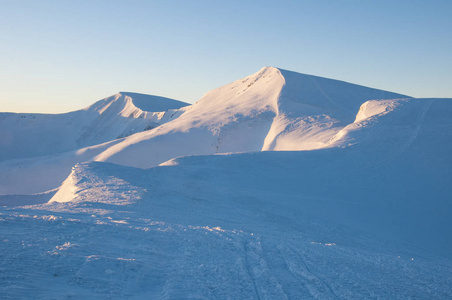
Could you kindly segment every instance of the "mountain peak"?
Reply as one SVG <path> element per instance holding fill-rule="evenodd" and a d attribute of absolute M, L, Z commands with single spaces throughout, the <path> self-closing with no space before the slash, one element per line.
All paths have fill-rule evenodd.
<path fill-rule="evenodd" d="M 341 129 L 354 121 L 361 104 L 369 100 L 382 99 L 407 98 L 407 96 L 352 84 L 341 81 L 293 72 L 269 66 L 265 67 L 253 74 L 208 92 L 194 105 L 189 107 L 179 118 L 162 126 L 155 130 L 139 133 L 108 149 L 98 156 L 96 160 L 138 167 L 149 167 L 157 165 L 169 159 L 183 155 L 241 152 L 268 150 L 312 150 L 327 147 L 329 142 Z M 144 157 L 138 154 L 149 153 Z"/>
<path fill-rule="evenodd" d="M 271 66 L 266 66 L 262 67 L 260 71 L 257 73 L 262 72 L 276 72 L 281 71 L 281 69 L 277 67 Z"/>
<path fill-rule="evenodd" d="M 159 96 L 130 92 L 122 91 L 116 94 L 98 101 L 85 109 L 86 110 L 92 110 L 96 111 L 100 114 L 104 113 L 107 110 L 115 110 L 116 112 L 125 110 L 128 111 L 137 109 L 144 112 L 162 112 L 171 109 L 179 109 L 190 104 L 181 101 Z"/>

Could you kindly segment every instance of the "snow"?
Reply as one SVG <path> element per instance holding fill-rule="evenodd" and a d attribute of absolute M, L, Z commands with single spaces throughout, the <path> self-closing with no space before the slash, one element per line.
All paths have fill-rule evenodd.
<path fill-rule="evenodd" d="M 176 109 L 171 108 L 181 104 L 170 99 L 124 92 L 99 101 L 76 114 L 91 112 L 97 115 L 96 120 L 86 125 L 76 140 L 92 145 L 105 141 L 106 143 L 81 149 L 64 152 L 53 145 L 61 143 L 71 144 L 71 135 L 61 132 L 57 134 L 46 134 L 48 141 L 32 131 L 39 131 L 42 126 L 37 123 L 29 133 L 18 132 L 16 136 L 24 136 L 27 143 L 37 144 L 31 147 L 19 143 L 20 148 L 31 153 L 15 160 L 0 161 L 0 194 L 23 194 L 40 193 L 57 188 L 68 175 L 72 166 L 83 161 L 102 161 L 143 168 L 153 167 L 177 156 L 269 150 L 310 150 L 329 147 L 333 138 L 346 126 L 353 122 L 361 104 L 371 99 L 410 98 L 402 95 L 360 86 L 340 81 L 292 72 L 271 67 L 266 67 L 254 74 L 206 93 L 196 104 Z M 52 153 L 58 150 L 56 154 L 27 159 L 22 157 L 38 155 L 41 147 Z M 144 108 L 169 109 L 165 112 L 154 113 L 142 111 L 136 105 Z M 69 124 L 74 124 L 72 118 L 62 117 Z M 18 156 L 20 152 L 11 151 L 9 156 Z M 106 141 L 126 136 L 123 140 Z M 5 151 L 12 150 L 6 146 Z M 62 128 L 56 125 L 51 128 Z M 65 135 L 64 140 L 59 135 Z"/>
<path fill-rule="evenodd" d="M 41 193 L 32 194 L 14 195 L 0 195 L 0 206 L 20 206 L 40 204 L 47 203 L 56 193 L 59 189 L 54 189 L 56 190 L 51 190 L 47 192 Z"/>
<path fill-rule="evenodd" d="M 95 146 L 44 157 L 10 160 L 0 163 L 0 182 L 7 181 L 2 188 L 18 194 L 32 194 L 40 191 L 18 193 L 21 183 L 42 180 L 33 190 L 63 182 L 60 188 L 45 194 L 0 196 L 0 202 L 9 206 L 0 207 L 0 298 L 51 298 L 251 299 L 452 299 L 452 192 L 450 167 L 452 163 L 452 99 L 418 99 L 341 82 L 268 67 L 246 78 L 209 92 L 195 104 L 176 111 L 176 118 L 153 129 Z M 109 106 L 98 103 L 97 108 L 109 110 Z M 120 109 L 121 113 L 129 115 L 131 111 Z"/>
<path fill-rule="evenodd" d="M 59 187 L 61 183 L 69 174 L 71 169 L 76 163 L 91 160 L 108 146 L 118 143 L 118 139 L 143 130 L 148 130 L 175 119 L 183 113 L 186 103 L 162 97 L 122 92 L 101 100 L 84 109 L 66 114 L 20 114 L 0 113 L 0 195 L 42 193 Z"/>
<path fill-rule="evenodd" d="M 138 167 L 152 167 L 174 157 L 186 155 L 257 151 L 266 150 L 311 150 L 326 147 L 327 143 L 340 129 L 353 122 L 360 105 L 368 100 L 379 99 L 410 98 L 407 96 L 369 88 L 334 80 L 282 70 L 272 67 L 265 67 L 257 73 L 209 92 L 195 104 L 187 108 L 186 112 L 177 119 L 165 124 L 154 130 L 133 135 L 106 150 L 94 159 L 97 160 Z"/>
<path fill-rule="evenodd" d="M 23 194 L 29 194 L 40 193 L 58 188 L 64 180 L 70 173 L 73 166 L 79 162 L 90 161 L 95 156 L 111 145 L 119 142 L 121 139 L 111 141 L 106 143 L 77 150 L 50 155 L 32 158 L 8 160 L 0 163 L 0 195 Z"/>
<path fill-rule="evenodd" d="M 177 110 L 189 104 L 178 101 L 161 97 L 122 92 L 99 101 L 84 109 L 64 114 L 32 114 L 10 113 L 0 113 L 0 162 L 5 160 L 34 157 L 54 154 L 77 149 L 110 141 L 119 137 L 123 137 L 143 130 L 150 125 L 154 127 L 169 120 L 164 116 L 166 111 L 170 114 L 177 114 Z"/>
<path fill-rule="evenodd" d="M 0 161 L 0 194 L 23 194 L 40 193 L 57 188 L 70 172 L 70 168 L 79 162 L 96 160 L 143 168 L 152 167 L 178 156 L 268 150 L 312 150 L 329 146 L 332 138 L 346 126 L 352 123 L 361 104 L 368 100 L 407 97 L 402 95 L 364 87 L 340 81 L 286 71 L 272 67 L 266 67 L 254 74 L 209 92 L 195 104 L 178 109 L 174 108 L 183 104 L 165 98 L 123 92 L 99 101 L 81 111 L 55 116 L 61 119 L 59 123 L 50 125 L 57 133 L 48 132 L 41 123 L 34 124 L 30 131 L 18 126 L 20 130 L 14 135 L 24 140 L 1 149 L 6 153 L 5 158 L 21 156 L 15 160 Z M 84 129 L 75 137 L 71 135 L 71 130 L 61 131 L 62 123 L 83 125 Z M 93 113 L 97 118 L 90 123 L 72 120 L 72 114 L 82 114 Z M 74 139 L 79 144 L 93 145 L 102 142 L 106 143 L 75 150 Z M 140 109 L 152 109 L 156 110 L 169 109 L 164 112 L 148 112 Z M 109 141 L 117 138 L 126 136 L 123 140 Z M 62 152 L 67 148 L 73 148 L 72 152 Z M 47 155 L 24 159 L 30 156 L 43 155 Z M 21 149 L 13 152 L 11 147 Z"/>

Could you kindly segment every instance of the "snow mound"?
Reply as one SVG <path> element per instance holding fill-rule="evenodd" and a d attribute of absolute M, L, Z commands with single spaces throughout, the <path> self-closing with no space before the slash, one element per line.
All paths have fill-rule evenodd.
<path fill-rule="evenodd" d="M 102 143 L 141 131 L 151 129 L 176 117 L 183 112 L 178 110 L 187 104 L 182 102 L 161 97 L 132 93 L 119 93 L 99 101 L 85 109 L 63 114 L 38 114 L 0 113 L 0 161 L 49 155 L 64 152 Z"/>
<path fill-rule="evenodd" d="M 116 166 L 109 166 L 109 164 L 102 164 L 101 166 L 96 162 L 79 164 L 72 168 L 72 172 L 64 182 L 55 195 L 51 199 L 48 203 L 57 202 L 62 203 L 72 201 L 77 201 L 78 198 L 83 199 L 90 199 L 98 203 L 105 203 L 119 205 L 127 205 L 138 201 L 143 191 L 140 187 L 132 185 L 128 182 L 119 178 L 118 174 L 115 174 Z M 140 176 L 141 170 L 132 169 L 124 166 L 120 171 L 121 177 L 132 172 L 133 176 Z"/>

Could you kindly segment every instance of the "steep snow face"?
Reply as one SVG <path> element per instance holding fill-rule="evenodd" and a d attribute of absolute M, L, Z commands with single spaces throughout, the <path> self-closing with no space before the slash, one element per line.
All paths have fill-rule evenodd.
<path fill-rule="evenodd" d="M 120 93 L 99 101 L 85 109 L 64 114 L 30 114 L 0 113 L 0 161 L 12 159 L 33 157 L 53 154 L 80 148 L 105 142 L 141 131 L 153 128 L 176 117 L 182 113 L 179 109 L 188 104 L 178 101 L 160 97 L 131 93 Z M 145 111 L 140 108 L 150 110 Z"/>
<path fill-rule="evenodd" d="M 361 104 L 368 100 L 407 97 L 402 95 L 369 88 L 334 80 L 301 74 L 270 67 L 265 67 L 255 74 L 209 92 L 195 104 L 186 109 L 185 113 L 175 121 L 150 131 L 134 135 L 113 146 L 95 158 L 99 161 L 106 161 L 136 167 L 151 167 L 171 158 L 184 155 L 255 151 L 268 150 L 311 150 L 328 146 L 328 142 L 344 127 L 352 122 Z"/>
<path fill-rule="evenodd" d="M 262 149 L 265 137 L 277 113 L 277 100 L 284 82 L 281 72 L 275 68 L 264 68 L 257 73 L 206 93 L 197 103 L 187 108 L 185 113 L 174 121 L 163 125 L 155 129 L 128 137 L 122 142 L 110 148 L 96 158 L 96 160 L 112 162 L 132 166 L 147 167 L 154 166 L 171 158 L 183 155 L 204 154 L 231 152 L 257 151 Z"/>
<path fill-rule="evenodd" d="M 408 96 L 348 83 L 343 81 L 335 80 L 283 70 L 280 70 L 285 82 L 278 100 L 278 114 L 274 120 L 262 150 L 312 150 L 327 147 L 330 139 L 340 130 L 348 124 L 352 123 L 361 104 L 369 100 L 382 99 L 409 98 Z"/>

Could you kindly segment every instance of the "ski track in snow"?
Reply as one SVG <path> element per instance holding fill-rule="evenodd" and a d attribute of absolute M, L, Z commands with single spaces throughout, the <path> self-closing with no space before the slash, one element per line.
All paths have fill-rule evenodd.
<path fill-rule="evenodd" d="M 135 298 L 148 297 L 162 299 L 184 298 L 235 299 L 314 299 L 384 298 L 399 299 L 413 298 L 446 299 L 452 295 L 452 269 L 450 264 L 440 265 L 421 258 L 382 252 L 373 252 L 371 244 L 356 249 L 330 242 L 314 241 L 302 232 L 286 230 L 281 232 L 270 224 L 265 230 L 257 233 L 250 232 L 247 223 L 235 228 L 177 224 L 157 220 L 148 215 L 143 215 L 127 206 L 114 207 L 98 203 L 81 203 L 69 209 L 62 204 L 49 207 L 13 209 L 1 209 L 0 232 L 1 245 L 0 294 L 2 299 L 24 298 L 28 295 L 44 299 L 82 297 Z M 237 213 L 246 215 L 250 213 L 245 207 Z"/>

